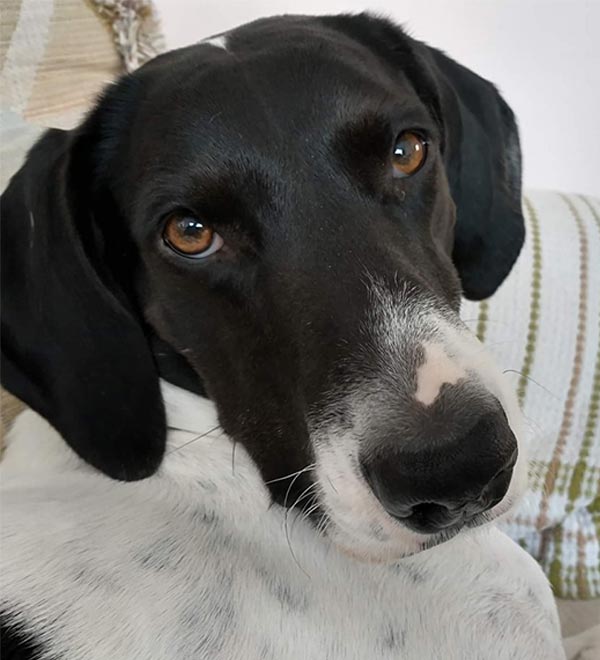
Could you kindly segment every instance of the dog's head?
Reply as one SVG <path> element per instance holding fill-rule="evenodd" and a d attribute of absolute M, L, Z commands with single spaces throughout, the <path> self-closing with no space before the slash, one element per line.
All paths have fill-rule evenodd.
<path fill-rule="evenodd" d="M 278 502 L 305 505 L 326 516 L 328 532 L 342 547 L 360 556 L 381 559 L 411 553 L 506 511 L 522 486 L 523 462 L 517 451 L 518 413 L 514 399 L 475 338 L 462 326 L 458 316 L 461 291 L 474 300 L 491 295 L 506 276 L 523 245 L 519 143 L 512 112 L 489 83 L 383 20 L 364 16 L 288 17 L 259 21 L 205 43 L 166 54 L 111 87 L 81 126 L 72 132 L 49 131 L 34 148 L 2 198 L 2 380 L 8 388 L 48 419 L 84 459 L 115 479 L 143 479 L 158 469 L 165 447 L 165 421 L 158 374 L 214 399 L 224 431 L 246 447 Z"/>

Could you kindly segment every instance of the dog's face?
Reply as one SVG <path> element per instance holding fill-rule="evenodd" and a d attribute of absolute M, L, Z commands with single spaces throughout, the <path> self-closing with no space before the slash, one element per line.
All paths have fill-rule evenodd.
<path fill-rule="evenodd" d="M 86 122 L 73 133 L 51 132 L 37 145 L 3 197 L 3 378 L 7 386 L 50 420 L 84 458 L 113 477 L 129 479 L 151 475 L 163 458 L 165 422 L 158 386 L 158 373 L 190 389 L 202 389 L 215 401 L 223 429 L 250 452 L 277 502 L 311 511 L 341 548 L 367 559 L 388 559 L 414 552 L 504 512 L 522 489 L 524 462 L 517 448 L 518 410 L 495 367 L 458 319 L 461 288 L 473 299 L 490 295 L 508 273 L 524 239 L 520 200 L 518 137 L 511 114 L 492 86 L 384 21 L 365 16 L 318 18 L 277 18 L 250 24 L 220 38 L 162 56 L 110 89 Z"/>

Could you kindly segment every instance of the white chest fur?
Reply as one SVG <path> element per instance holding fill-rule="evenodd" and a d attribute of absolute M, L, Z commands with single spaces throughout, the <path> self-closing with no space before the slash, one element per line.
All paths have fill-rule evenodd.
<path fill-rule="evenodd" d="M 392 565 L 366 565 L 343 555 L 307 523 L 270 504 L 266 488 L 243 448 L 238 446 L 232 463 L 232 443 L 217 431 L 203 435 L 217 424 L 212 405 L 174 387 L 163 387 L 171 425 L 191 431 L 170 433 L 168 454 L 158 475 L 138 483 L 115 483 L 83 464 L 45 422 L 29 411 L 17 420 L 2 466 L 3 543 L 1 557 L 2 606 L 34 631 L 46 630 L 47 647 L 58 657 L 76 660 L 123 658 L 130 660 L 205 658 L 221 660 L 340 660 L 514 658 L 549 660 L 564 658 L 553 600 L 541 570 L 526 553 L 493 526 L 464 534 L 443 545 Z"/>

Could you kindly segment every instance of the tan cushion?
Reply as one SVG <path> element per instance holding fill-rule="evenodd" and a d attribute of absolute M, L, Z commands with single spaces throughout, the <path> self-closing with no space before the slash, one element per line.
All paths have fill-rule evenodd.
<path fill-rule="evenodd" d="M 0 387 L 0 456 L 3 449 L 3 439 L 5 434 L 9 429 L 16 416 L 26 407 L 21 401 Z"/>
<path fill-rule="evenodd" d="M 3 0 L 2 25 L 0 40 L 0 97 L 3 108 L 11 110 L 28 120 L 41 125 L 68 128 L 76 124 L 88 108 L 103 86 L 123 70 L 120 57 L 114 45 L 110 26 L 97 15 L 92 5 L 82 0 Z"/>
<path fill-rule="evenodd" d="M 163 43 L 154 8 L 150 0 L 2 0 L 2 16 L 0 34 L 0 102 L 3 110 L 10 110 L 27 120 L 40 125 L 63 128 L 70 128 L 77 124 L 106 84 L 124 71 L 131 71 L 162 50 Z"/>

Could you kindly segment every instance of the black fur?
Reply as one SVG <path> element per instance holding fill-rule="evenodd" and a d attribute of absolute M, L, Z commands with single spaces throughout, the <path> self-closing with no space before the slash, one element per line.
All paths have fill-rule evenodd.
<path fill-rule="evenodd" d="M 37 660 L 42 657 L 43 649 L 43 644 L 33 635 L 26 631 L 25 627 L 17 622 L 16 618 L 8 616 L 4 613 L 0 613 L 0 657 L 4 660 Z M 47 654 L 43 657 L 48 658 Z"/>
<path fill-rule="evenodd" d="M 245 445 L 268 481 L 302 468 L 313 460 L 306 424 L 336 387 L 369 370 L 373 357 L 363 345 L 362 324 L 368 300 L 365 272 L 393 287 L 408 281 L 415 290 L 458 309 L 461 285 L 466 296 L 479 299 L 494 293 L 516 259 L 523 241 L 518 138 L 512 113 L 491 84 L 381 19 L 364 16 L 283 17 L 259 21 L 233 31 L 228 38 L 228 51 L 201 44 L 163 55 L 111 87 L 82 126 L 73 132 L 50 131 L 36 146 L 2 198 L 2 384 L 47 418 L 83 458 L 112 477 L 135 480 L 153 473 L 161 462 L 165 440 L 165 422 L 157 374 L 214 398 L 225 431 Z M 164 217 L 174 209 L 185 210 L 215 227 L 228 247 L 206 261 L 192 261 L 170 253 L 161 240 Z M 427 164 L 411 179 L 392 179 L 389 160 L 396 135 L 409 128 L 426 134 L 430 143 Z M 284 501 L 290 482 L 281 481 L 270 485 L 276 500 Z M 296 493 L 307 484 L 302 477 L 295 484 Z"/>

